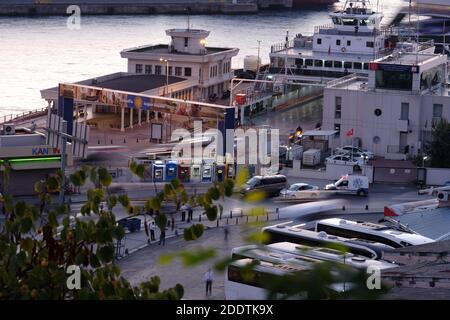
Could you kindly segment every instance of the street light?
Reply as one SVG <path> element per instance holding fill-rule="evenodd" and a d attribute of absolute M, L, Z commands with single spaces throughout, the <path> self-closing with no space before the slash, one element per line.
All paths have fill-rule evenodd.
<path fill-rule="evenodd" d="M 169 88 L 168 90 L 169 84 L 169 60 L 167 59 L 165 59 L 161 57 L 160 60 L 162 62 L 166 63 L 166 90 L 168 96 L 169 93 Z"/>
<path fill-rule="evenodd" d="M 422 167 L 426 167 L 424 165 L 426 160 L 427 160 L 430 158 L 426 155 L 424 155 L 422 159 L 423 160 L 422 165 Z"/>

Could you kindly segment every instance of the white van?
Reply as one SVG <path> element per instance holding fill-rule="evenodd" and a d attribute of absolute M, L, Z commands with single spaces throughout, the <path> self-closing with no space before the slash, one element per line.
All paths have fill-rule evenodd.
<path fill-rule="evenodd" d="M 325 190 L 333 190 L 342 191 L 342 193 L 347 193 L 356 194 L 360 196 L 367 196 L 369 192 L 369 181 L 367 176 L 361 175 L 348 174 L 343 176 L 339 180 L 332 184 L 325 185 Z"/>

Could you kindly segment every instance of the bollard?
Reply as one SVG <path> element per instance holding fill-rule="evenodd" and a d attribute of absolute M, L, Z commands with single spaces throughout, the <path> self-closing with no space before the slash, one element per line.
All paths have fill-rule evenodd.
<path fill-rule="evenodd" d="M 231 209 L 230 212 L 230 218 L 233 218 L 232 211 Z"/>
<path fill-rule="evenodd" d="M 126 144 L 126 139 L 124 137 L 123 143 Z"/>
<path fill-rule="evenodd" d="M 113 144 L 113 140 L 111 138 L 111 144 Z"/>
<path fill-rule="evenodd" d="M 369 210 L 369 206 L 367 204 L 365 207 L 365 210 Z"/>
<path fill-rule="evenodd" d="M 342 210 L 345 211 L 346 210 L 345 206 L 342 206 Z"/>
<path fill-rule="evenodd" d="M 98 144 L 100 144 L 100 140 L 98 140 Z"/>

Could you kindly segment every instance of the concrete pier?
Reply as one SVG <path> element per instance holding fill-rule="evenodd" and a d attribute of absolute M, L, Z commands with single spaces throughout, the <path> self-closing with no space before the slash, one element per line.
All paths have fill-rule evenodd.
<path fill-rule="evenodd" d="M 260 10 L 275 8 L 288 8 L 297 7 L 301 8 L 304 5 L 319 5 L 335 3 L 335 0 L 133 0 L 129 1 L 121 0 L 94 0 L 89 2 L 80 0 L 2 0 L 0 3 L 0 16 L 39 16 L 62 15 L 68 15 L 67 10 L 70 5 L 79 5 L 82 15 L 137 15 L 160 14 L 185 14 L 189 12 L 193 14 L 247 14 L 256 13 Z"/>

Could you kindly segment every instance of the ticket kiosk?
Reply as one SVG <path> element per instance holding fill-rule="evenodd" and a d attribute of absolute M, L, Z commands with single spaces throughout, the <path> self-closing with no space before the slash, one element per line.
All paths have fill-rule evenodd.
<path fill-rule="evenodd" d="M 167 160 L 165 166 L 165 175 L 164 180 L 167 181 L 171 181 L 177 178 L 178 166 L 178 162 L 175 160 Z"/>
<path fill-rule="evenodd" d="M 158 160 L 153 162 L 153 181 L 156 182 L 163 182 L 164 180 L 164 174 L 165 166 L 163 162 L 163 161 Z"/>
<path fill-rule="evenodd" d="M 182 182 L 189 182 L 191 179 L 191 167 L 190 163 L 186 163 L 180 162 L 178 168 L 178 179 Z"/>
<path fill-rule="evenodd" d="M 202 165 L 200 164 L 193 164 L 191 167 L 191 173 L 190 178 L 191 182 L 201 182 L 202 180 Z"/>
<path fill-rule="evenodd" d="M 202 168 L 202 182 L 212 182 L 213 180 L 214 169 L 214 165 L 212 162 L 206 161 L 205 161 Z"/>

